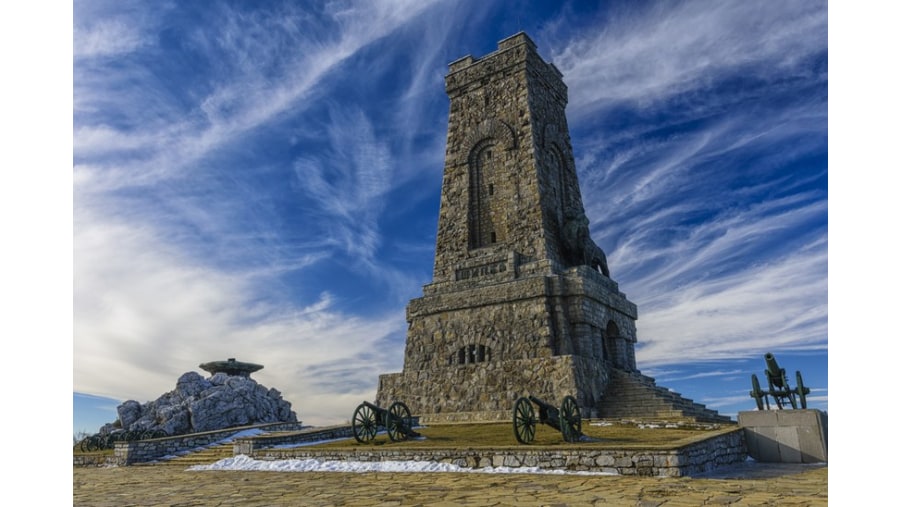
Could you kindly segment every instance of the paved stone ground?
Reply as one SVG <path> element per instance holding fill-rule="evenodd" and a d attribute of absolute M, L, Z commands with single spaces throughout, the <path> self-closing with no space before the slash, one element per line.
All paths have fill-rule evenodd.
<path fill-rule="evenodd" d="M 73 468 L 74 506 L 120 507 L 131 506 L 397 506 L 401 505 L 416 506 L 569 506 L 614 505 L 647 507 L 666 506 L 737 505 L 823 506 L 828 504 L 828 484 L 827 467 L 773 468 L 762 474 L 743 471 L 731 472 L 732 478 L 642 478 L 618 476 L 574 476 L 455 473 L 381 473 L 190 471 L 164 466 L 138 466 L 114 468 Z"/>

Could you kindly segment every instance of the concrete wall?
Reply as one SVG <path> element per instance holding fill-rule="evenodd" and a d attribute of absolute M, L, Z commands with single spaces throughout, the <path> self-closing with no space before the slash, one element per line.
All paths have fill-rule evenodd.
<path fill-rule="evenodd" d="M 760 462 L 807 463 L 827 462 L 827 414 L 817 410 L 765 410 L 761 411 L 747 411 L 738 413 L 738 422 L 745 432 L 749 456 Z"/>

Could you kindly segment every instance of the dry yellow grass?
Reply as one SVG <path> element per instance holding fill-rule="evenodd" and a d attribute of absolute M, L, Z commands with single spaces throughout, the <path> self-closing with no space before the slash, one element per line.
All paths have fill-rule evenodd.
<path fill-rule="evenodd" d="M 590 440 L 572 444 L 565 442 L 560 432 L 547 425 L 537 424 L 534 441 L 529 445 L 539 447 L 585 446 L 601 448 L 622 448 L 636 446 L 649 446 L 676 447 L 694 440 L 711 436 L 723 430 L 684 428 L 644 428 L 631 424 L 617 424 L 606 426 L 595 426 L 585 421 L 581 430 Z M 402 442 L 391 442 L 386 433 L 380 433 L 370 443 L 360 444 L 353 439 L 325 443 L 314 446 L 318 448 L 354 448 L 386 445 L 390 447 L 407 448 L 493 448 L 518 446 L 511 422 L 500 423 L 457 424 L 437 425 L 416 429 L 425 438 L 419 439 L 412 439 Z"/>

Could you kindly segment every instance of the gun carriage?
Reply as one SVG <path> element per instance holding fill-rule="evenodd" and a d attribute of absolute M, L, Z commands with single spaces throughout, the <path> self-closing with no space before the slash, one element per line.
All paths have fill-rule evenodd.
<path fill-rule="evenodd" d="M 355 439 L 360 443 L 367 443 L 373 439 L 381 427 L 385 429 L 391 441 L 395 442 L 406 440 L 411 437 L 417 437 L 421 435 L 413 430 L 414 422 L 409 408 L 401 401 L 394 402 L 387 410 L 374 404 L 365 401 L 355 409 L 351 422 L 352 429 Z"/>
<path fill-rule="evenodd" d="M 580 410 L 574 397 L 566 395 L 559 409 L 533 396 L 519 398 L 515 403 L 513 411 L 513 426 L 516 439 L 520 444 L 529 444 L 534 440 L 536 424 L 539 422 L 547 425 L 561 432 L 566 442 L 577 442 L 582 435 L 581 428 L 581 417 Z M 538 406 L 538 412 L 536 418 L 533 404 Z"/>
<path fill-rule="evenodd" d="M 785 369 L 780 367 L 772 353 L 766 353 L 764 357 L 767 365 L 765 372 L 769 390 L 762 390 L 758 379 L 754 373 L 751 377 L 752 389 L 749 395 L 755 399 L 758 410 L 763 410 L 764 402 L 766 411 L 770 409 L 769 397 L 772 397 L 778 409 L 784 409 L 788 402 L 793 409 L 797 409 L 797 398 L 802 409 L 807 409 L 806 395 L 810 393 L 810 389 L 804 386 L 800 371 L 796 371 L 796 388 L 792 389 L 789 386 Z"/>

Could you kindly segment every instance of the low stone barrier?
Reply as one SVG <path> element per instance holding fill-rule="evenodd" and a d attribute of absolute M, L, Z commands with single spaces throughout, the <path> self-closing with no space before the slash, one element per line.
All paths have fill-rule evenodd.
<path fill-rule="evenodd" d="M 353 437 L 352 427 L 344 425 L 319 428 L 311 428 L 293 433 L 270 435 L 260 435 L 249 437 L 241 437 L 234 439 L 234 455 L 246 455 L 251 456 L 260 449 L 276 447 L 283 445 L 300 444 L 335 439 Z"/>
<path fill-rule="evenodd" d="M 73 454 L 73 466 L 84 467 L 113 466 L 116 465 L 116 459 L 114 455 L 98 452 L 96 453 L 89 453 Z"/>
<path fill-rule="evenodd" d="M 172 456 L 219 442 L 241 432 L 256 429 L 267 431 L 286 431 L 297 430 L 301 428 L 301 422 L 287 422 L 285 423 L 271 423 L 229 428 L 220 430 L 153 439 L 128 442 L 116 442 L 114 452 L 114 463 L 121 466 L 154 461 L 167 456 Z"/>
<path fill-rule="evenodd" d="M 589 471 L 625 475 L 681 477 L 711 471 L 720 466 L 746 461 L 747 455 L 743 429 L 733 428 L 671 448 L 652 447 L 619 449 L 603 449 L 574 446 L 560 449 L 532 448 L 525 446 L 498 448 L 433 449 L 399 448 L 367 448 L 353 449 L 279 448 L 263 447 L 258 437 L 235 440 L 235 454 L 245 454 L 257 460 L 311 459 L 334 461 L 427 461 L 454 464 L 464 468 L 507 467 L 515 468 L 524 467 L 573 471 Z M 254 445 L 250 440 L 258 440 Z"/>

